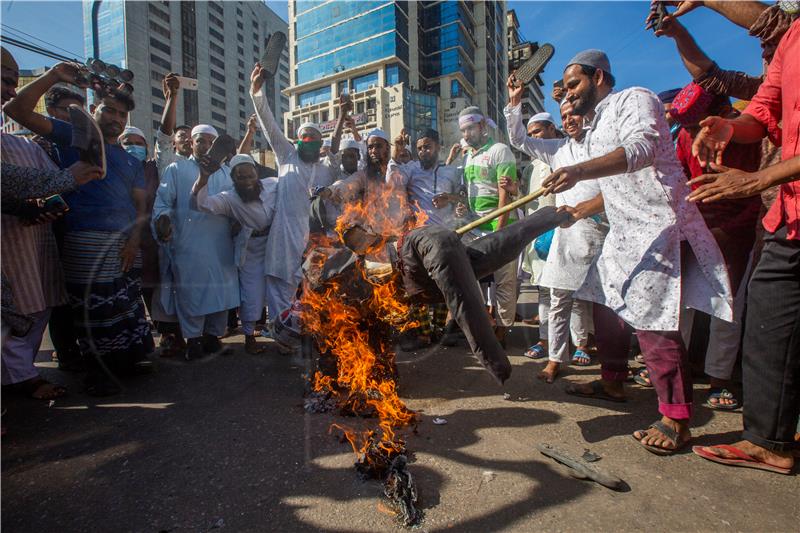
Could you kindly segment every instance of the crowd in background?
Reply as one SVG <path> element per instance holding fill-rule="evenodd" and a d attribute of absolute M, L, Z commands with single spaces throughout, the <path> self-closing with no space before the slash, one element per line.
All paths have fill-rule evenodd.
<path fill-rule="evenodd" d="M 119 393 L 122 378 L 153 372 L 154 354 L 191 361 L 233 350 L 222 338 L 243 332 L 245 352 L 259 354 L 271 345 L 284 354 L 296 349 L 278 333 L 297 302 L 304 255 L 315 234 L 334 236 L 337 220 L 354 206 L 378 206 L 388 198 L 402 198 L 411 210 L 424 211 L 427 224 L 455 228 L 536 191 L 547 193 L 470 231 L 467 240 L 496 232 L 545 207 L 569 213 L 570 221 L 536 238 L 521 256 L 480 281 L 489 320 L 501 345 L 514 324 L 537 324 L 540 338 L 520 355 L 546 361 L 537 378 L 553 384 L 568 367 L 600 363 L 600 380 L 566 385 L 568 394 L 605 401 L 626 402 L 625 381 L 654 389 L 659 401 L 659 419 L 633 435 L 642 446 L 659 455 L 673 454 L 691 442 L 690 422 L 694 407 L 690 348 L 694 327 L 707 322 L 701 354 L 709 384 L 703 408 L 743 411 L 743 440 L 735 444 L 693 448 L 696 454 L 713 462 L 789 473 L 797 446 L 800 382 L 800 157 L 800 24 L 791 3 L 703 2 L 761 41 L 765 70 L 759 77 L 728 70 L 708 57 L 679 20 L 701 5 L 697 2 L 665 2 L 677 7 L 655 27 L 655 36 L 672 39 L 692 81 L 684 87 L 658 93 L 639 87 L 615 90 L 612 60 L 601 50 L 584 50 L 556 69 L 564 73 L 552 89 L 561 117 L 542 112 L 522 121 L 522 87 L 513 72 L 508 80 L 507 133 L 510 145 L 499 142 L 495 124 L 475 105 L 462 110 L 457 120 L 463 139 L 444 156 L 438 131 L 428 130 L 413 139 L 404 131 L 393 138 L 380 129 L 360 133 L 350 115 L 352 105 L 347 94 L 340 97 L 336 130 L 326 141 L 318 124 L 304 123 L 288 139 L 262 91 L 264 73 L 257 63 L 250 76 L 254 114 L 239 144 L 207 124 L 176 124 L 180 87 L 176 73 L 163 78 L 166 106 L 153 144 L 127 118 L 135 103 L 130 92 L 114 88 L 85 97 L 64 85 L 82 86 L 80 65 L 61 62 L 25 87 L 17 88 L 19 70 L 11 52 L 2 50 L 2 100 L 4 113 L 34 134 L 32 138 L 2 134 L 2 381 L 4 388 L 42 400 L 58 399 L 67 389 L 41 377 L 34 363 L 47 327 L 61 371 L 85 372 L 86 393 L 100 397 Z M 420 325 L 400 338 L 400 349 L 411 351 L 461 343 L 459 329 L 445 305 L 412 302 L 410 318 Z M 83 160 L 73 141 L 70 107 L 87 105 L 105 141 L 105 168 Z M 260 165 L 250 155 L 256 129 L 261 128 L 277 160 L 277 170 Z M 522 280 L 538 288 L 538 313 L 531 318 L 517 315 Z M 401 227 L 406 213 L 384 212 L 361 222 L 381 234 Z M 529 155 L 532 162 L 519 169 L 512 148 Z M 34 111 L 44 96 L 47 116 Z"/>

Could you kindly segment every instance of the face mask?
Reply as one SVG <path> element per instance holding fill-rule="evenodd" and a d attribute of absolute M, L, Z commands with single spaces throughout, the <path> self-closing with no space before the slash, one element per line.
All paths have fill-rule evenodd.
<path fill-rule="evenodd" d="M 147 148 L 143 146 L 135 145 L 128 145 L 123 149 L 128 153 L 140 161 L 144 161 L 147 156 Z"/>
<path fill-rule="evenodd" d="M 301 140 L 297 141 L 298 151 L 310 153 L 319 153 L 323 143 L 321 140 L 315 141 L 306 141 Z"/>

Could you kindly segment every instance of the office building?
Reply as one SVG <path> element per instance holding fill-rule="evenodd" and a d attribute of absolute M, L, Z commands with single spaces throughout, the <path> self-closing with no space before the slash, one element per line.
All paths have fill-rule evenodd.
<path fill-rule="evenodd" d="M 404 125 L 414 137 L 429 127 L 439 130 L 446 148 L 460 139 L 457 123 L 458 113 L 467 105 L 477 105 L 501 127 L 495 136 L 505 137 L 505 122 L 502 111 L 506 101 L 507 56 L 505 2 L 426 1 L 414 2 L 398 1 L 320 2 L 298 0 L 289 2 L 290 71 L 292 84 L 288 92 L 291 109 L 284 117 L 289 133 L 306 120 L 320 123 L 325 134 L 333 131 L 338 113 L 338 95 L 348 91 L 354 102 L 354 118 L 360 130 L 365 131 L 378 126 L 394 137 Z"/>
<path fill-rule="evenodd" d="M 507 45 L 508 51 L 509 72 L 513 71 L 530 58 L 539 48 L 538 42 L 524 41 L 519 31 L 519 22 L 514 10 L 508 10 L 507 15 L 508 41 Z M 527 120 L 533 115 L 544 111 L 544 96 L 542 88 L 544 84 L 540 73 L 527 85 L 522 98 L 522 109 L 523 123 L 527 125 Z M 518 163 L 523 165 L 530 161 L 530 156 L 521 152 L 514 150 Z"/>
<path fill-rule="evenodd" d="M 136 107 L 128 122 L 142 129 L 152 142 L 165 104 L 162 89 L 162 78 L 170 71 L 198 80 L 198 91 L 181 90 L 177 123 L 191 125 L 206 122 L 238 139 L 243 135 L 247 120 L 253 110 L 249 94 L 250 73 L 256 61 L 260 59 L 269 36 L 276 31 L 287 32 L 287 23 L 260 1 L 217 1 L 179 2 L 159 1 L 135 2 L 84 0 L 85 54 L 133 71 Z M 266 93 L 274 109 L 288 110 L 288 99 L 280 94 L 289 84 L 288 45 L 276 75 L 267 83 Z M 260 130 L 254 143 L 257 148 L 266 145 Z"/>

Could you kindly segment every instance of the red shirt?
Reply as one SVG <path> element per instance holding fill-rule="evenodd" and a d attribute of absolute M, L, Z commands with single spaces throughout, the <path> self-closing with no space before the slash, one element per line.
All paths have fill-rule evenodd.
<path fill-rule="evenodd" d="M 744 112 L 752 116 L 766 127 L 769 137 L 776 146 L 782 146 L 782 160 L 788 160 L 800 154 L 800 19 L 794 21 L 780 42 L 773 59 L 768 68 L 766 79 Z M 800 181 L 796 180 L 781 185 L 775 202 L 763 220 L 763 224 L 766 230 L 773 233 L 783 225 L 787 225 L 787 238 L 800 241 Z"/>
<path fill-rule="evenodd" d="M 754 240 L 756 224 L 761 207 L 761 199 L 759 194 L 751 197 L 707 203 L 700 202 L 697 205 L 709 229 L 719 228 L 732 235 L 739 234 L 746 239 Z M 748 172 L 754 172 L 759 169 L 761 154 L 761 143 L 744 144 L 730 143 L 723 155 L 723 165 L 732 168 L 740 169 Z M 692 144 L 694 139 L 685 129 L 681 129 L 677 137 L 676 150 L 677 157 L 684 169 L 687 179 L 692 179 L 706 173 L 699 163 L 698 159 L 692 155 Z M 700 184 L 694 184 L 693 189 L 697 188 Z"/>

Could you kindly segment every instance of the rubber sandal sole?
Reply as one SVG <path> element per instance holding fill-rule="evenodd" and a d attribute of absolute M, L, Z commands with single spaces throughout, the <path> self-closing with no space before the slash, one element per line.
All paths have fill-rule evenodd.
<path fill-rule="evenodd" d="M 593 393 L 590 394 L 579 391 L 575 388 L 575 384 L 570 384 L 564 389 L 567 394 L 578 397 L 608 401 L 616 403 L 626 403 L 627 399 L 623 397 L 615 397 L 610 395 L 603 390 L 602 385 L 598 382 L 592 383 Z"/>
<path fill-rule="evenodd" d="M 706 450 L 711 447 L 699 446 L 693 446 L 692 450 L 695 455 L 716 463 L 731 466 L 750 468 L 760 470 L 786 475 L 791 474 L 791 468 L 783 468 L 759 461 L 743 452 L 737 448 L 728 445 L 713 446 L 733 453 L 733 449 L 747 458 L 742 457 L 737 459 L 722 457 Z"/>

